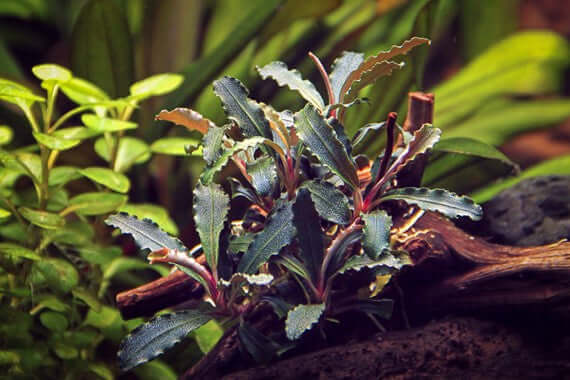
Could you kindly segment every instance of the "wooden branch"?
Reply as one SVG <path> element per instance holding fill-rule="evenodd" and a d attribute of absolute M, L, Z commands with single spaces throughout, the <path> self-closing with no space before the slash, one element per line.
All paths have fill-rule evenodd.
<path fill-rule="evenodd" d="M 175 271 L 174 273 L 136 288 L 120 293 L 116 297 L 116 302 L 117 306 L 124 320 L 142 316 L 148 316 L 165 308 L 174 306 L 193 298 L 195 299 L 200 298 L 203 294 L 203 289 L 199 283 L 180 271 Z"/>

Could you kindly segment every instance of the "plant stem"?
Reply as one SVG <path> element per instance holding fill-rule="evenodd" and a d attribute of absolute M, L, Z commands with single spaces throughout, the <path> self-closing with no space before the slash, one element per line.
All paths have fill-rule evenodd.
<path fill-rule="evenodd" d="M 47 201 L 49 197 L 49 158 L 50 152 L 48 148 L 40 144 L 41 158 L 41 181 L 39 199 L 39 209 L 43 211 L 47 206 Z"/>
<path fill-rule="evenodd" d="M 322 78 L 327 92 L 328 98 L 328 103 L 330 104 L 334 104 L 335 99 L 334 98 L 334 94 L 330 80 L 330 79 L 322 63 L 316 55 L 315 55 L 311 52 L 308 53 L 308 54 L 315 64 Z"/>
<path fill-rule="evenodd" d="M 386 131 L 387 139 L 386 146 L 382 160 L 379 172 L 378 178 L 381 178 L 385 173 L 390 159 L 392 154 L 394 143 L 394 130 L 395 124 L 397 117 L 397 113 L 393 112 L 390 112 L 386 121 Z"/>

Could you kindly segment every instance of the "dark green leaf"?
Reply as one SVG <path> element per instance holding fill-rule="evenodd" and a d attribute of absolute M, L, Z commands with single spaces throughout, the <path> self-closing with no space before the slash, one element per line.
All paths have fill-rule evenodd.
<path fill-rule="evenodd" d="M 161 229 L 174 236 L 178 235 L 178 228 L 176 224 L 172 219 L 166 209 L 160 206 L 145 203 L 141 204 L 128 203 L 119 208 L 119 212 L 126 213 L 136 217 L 141 220 L 144 219 L 149 219 L 160 226 Z"/>
<path fill-rule="evenodd" d="M 123 213 L 109 216 L 105 221 L 106 224 L 119 229 L 125 234 L 131 234 L 138 246 L 142 249 L 148 249 L 151 251 L 156 251 L 166 247 L 173 250 L 187 251 L 187 248 L 183 245 L 181 241 L 169 235 L 158 227 L 155 223 L 148 219 L 139 220 L 136 217 Z"/>
<path fill-rule="evenodd" d="M 269 303 L 272 307 L 275 313 L 279 319 L 280 319 L 284 318 L 292 307 L 291 305 L 286 302 L 281 298 L 276 296 L 262 296 L 261 300 Z"/>
<path fill-rule="evenodd" d="M 297 339 L 306 331 L 312 328 L 314 324 L 318 322 L 325 309 L 325 303 L 322 304 L 298 305 L 289 312 L 285 324 L 285 328 L 288 339 L 293 340 Z"/>
<path fill-rule="evenodd" d="M 262 197 L 267 197 L 273 193 L 277 180 L 277 172 L 273 158 L 266 156 L 247 164 L 247 172 L 251 177 L 251 183 L 258 195 Z"/>
<path fill-rule="evenodd" d="M 56 258 L 45 258 L 44 260 L 33 262 L 33 268 L 41 273 L 51 288 L 60 292 L 67 293 L 77 285 L 79 281 L 79 276 L 77 271 L 74 266 L 67 261 Z"/>
<path fill-rule="evenodd" d="M 246 252 L 249 246 L 253 240 L 255 235 L 251 233 L 249 233 L 241 236 L 237 236 L 229 240 L 229 244 L 228 251 L 233 254 L 236 254 Z"/>
<path fill-rule="evenodd" d="M 69 202 L 69 209 L 79 215 L 100 215 L 112 212 L 116 210 L 125 204 L 127 200 L 127 196 L 119 194 L 98 192 L 92 192 L 88 193 L 84 193 L 71 198 Z"/>
<path fill-rule="evenodd" d="M 55 332 L 64 332 L 68 326 L 68 322 L 64 315 L 60 313 L 55 312 L 51 311 L 45 311 L 40 316 L 40 320 L 43 326 Z"/>
<path fill-rule="evenodd" d="M 387 319 L 391 317 L 393 310 L 394 305 L 394 301 L 389 299 L 381 299 L 377 300 L 373 299 L 365 299 L 361 300 L 358 300 L 351 302 L 347 305 L 343 305 L 343 308 L 352 309 L 357 310 L 364 313 L 376 315 L 382 318 Z"/>
<path fill-rule="evenodd" d="M 329 118 L 328 121 L 329 125 L 333 128 L 339 141 L 341 142 L 349 156 L 351 156 L 352 152 L 352 146 L 346 134 L 344 127 L 341 123 L 337 118 Z"/>
<path fill-rule="evenodd" d="M 144 363 L 157 357 L 187 336 L 192 331 L 203 325 L 211 319 L 211 317 L 197 310 L 186 310 L 173 313 L 165 314 L 161 315 L 138 327 L 129 334 L 121 343 L 118 353 L 119 365 L 123 371 L 127 371 L 136 366 Z"/>
<path fill-rule="evenodd" d="M 162 266 L 152 265 L 136 258 L 128 257 L 117 257 L 109 263 L 106 263 L 98 293 L 98 297 L 100 298 L 104 297 L 106 291 L 111 282 L 112 278 L 124 272 L 132 270 L 152 270 L 163 276 L 167 275 L 169 273 L 169 269 Z"/>
<path fill-rule="evenodd" d="M 473 202 L 473 200 L 467 197 L 458 195 L 443 189 L 434 189 L 410 187 L 392 190 L 382 196 L 382 201 L 391 200 L 402 200 L 409 204 L 413 204 L 423 209 L 431 211 L 436 211 L 451 218 L 455 218 L 461 216 L 466 216 L 474 220 L 480 220 L 484 212 L 481 207 Z"/>
<path fill-rule="evenodd" d="M 303 109 L 295 114 L 295 125 L 298 136 L 319 159 L 321 163 L 325 165 L 342 179 L 347 184 L 353 188 L 357 188 L 359 184 L 356 168 L 340 141 L 338 139 L 333 129 L 312 105 L 307 104 Z"/>
<path fill-rule="evenodd" d="M 364 251 L 371 259 L 377 259 L 384 251 L 390 247 L 390 230 L 392 226 L 392 219 L 384 210 L 378 210 L 367 214 L 363 214 L 362 218 L 364 222 L 363 236 L 362 243 Z"/>
<path fill-rule="evenodd" d="M 30 260 L 36 261 L 41 259 L 41 256 L 29 249 L 19 245 L 11 243 L 6 242 L 2 242 L 0 245 L 0 254 L 3 256 L 8 256 L 12 258 L 24 258 Z"/>
<path fill-rule="evenodd" d="M 71 290 L 74 297 L 84 302 L 88 306 L 96 311 L 101 311 L 102 305 L 97 298 L 95 294 L 93 294 L 87 290 L 79 287 Z"/>
<path fill-rule="evenodd" d="M 310 274 L 313 281 L 317 281 L 323 258 L 324 245 L 323 242 L 323 232 L 321 228 L 319 215 L 316 210 L 308 190 L 301 187 L 298 192 L 295 203 L 293 207 L 294 217 L 294 224 L 301 228 L 297 228 L 297 237 L 299 244 L 302 259 Z"/>
<path fill-rule="evenodd" d="M 34 210 L 26 207 L 22 207 L 18 209 L 18 210 L 22 216 L 31 223 L 40 227 L 48 229 L 54 229 L 59 228 L 65 225 L 65 219 L 58 214 L 51 213 L 46 211 Z"/>
<path fill-rule="evenodd" d="M 321 218 L 340 225 L 346 225 L 350 222 L 351 216 L 351 212 L 349 206 L 349 200 L 344 194 L 333 185 L 327 182 L 322 182 L 310 181 L 303 184 L 310 192 L 315 207 Z"/>
<path fill-rule="evenodd" d="M 333 90 L 334 98 L 334 102 L 340 103 L 342 87 L 351 73 L 358 69 L 358 68 L 364 60 L 364 54 L 360 53 L 345 51 L 341 56 L 335 59 L 330 77 L 331 86 Z"/>
<path fill-rule="evenodd" d="M 101 167 L 91 167 L 80 170 L 79 173 L 95 182 L 100 184 L 114 191 L 122 193 L 127 193 L 130 188 L 130 182 L 128 178 L 124 175 L 107 168 Z"/>
<path fill-rule="evenodd" d="M 274 357 L 277 352 L 279 345 L 266 335 L 261 333 L 256 329 L 245 322 L 241 322 L 238 331 L 238 335 L 241 343 L 257 363 L 266 363 Z"/>
<path fill-rule="evenodd" d="M 222 153 L 222 148 L 223 138 L 227 127 L 218 127 L 214 126 L 209 128 L 207 132 L 204 136 L 202 141 L 203 149 L 203 157 L 207 164 L 210 165 L 214 162 L 219 159 Z"/>
<path fill-rule="evenodd" d="M 225 194 L 220 185 L 212 183 L 208 185 L 198 184 L 194 191 L 194 200 L 193 204 L 194 212 L 194 219 L 196 226 L 207 262 L 213 273 L 217 273 L 220 242 L 220 235 L 224 227 L 224 225 L 229 209 L 229 197 Z"/>
<path fill-rule="evenodd" d="M 226 76 L 214 82 L 214 93 L 221 99 L 223 107 L 229 119 L 236 122 L 246 137 L 261 136 L 271 139 L 272 135 L 269 123 L 262 109 L 258 103 L 248 98 L 248 91 L 240 81 L 234 78 Z"/>
<path fill-rule="evenodd" d="M 274 260 L 274 262 L 281 265 L 286 268 L 289 272 L 293 273 L 305 279 L 310 279 L 311 275 L 308 271 L 304 264 L 300 261 L 295 256 L 287 254 L 283 254 Z"/>
<path fill-rule="evenodd" d="M 133 49 L 127 20 L 120 8 L 111 0 L 91 0 L 84 5 L 73 28 L 71 57 L 73 72 L 78 76 L 91 81 L 103 89 L 113 98 L 125 96 L 129 93 L 129 85 L 133 82 L 134 68 Z"/>
<path fill-rule="evenodd" d="M 303 79 L 299 71 L 295 70 L 289 70 L 286 64 L 280 61 L 276 61 L 268 64 L 261 68 L 257 67 L 257 70 L 263 79 L 272 78 L 277 82 L 279 86 L 286 86 L 295 91 L 298 91 L 304 99 L 321 111 L 323 110 L 325 105 L 322 97 L 311 82 Z"/>
<path fill-rule="evenodd" d="M 288 203 L 277 209 L 270 217 L 264 229 L 255 236 L 254 240 L 249 246 L 247 251 L 242 257 L 238 265 L 237 272 L 249 274 L 255 273 L 259 267 L 267 261 L 272 256 L 278 254 L 281 249 L 292 241 L 295 235 L 296 231 L 295 227 L 292 222 L 293 218 L 292 205 Z"/>
<path fill-rule="evenodd" d="M 223 168 L 228 162 L 231 157 L 236 153 L 242 150 L 248 149 L 264 143 L 267 139 L 260 137 L 252 137 L 245 140 L 236 143 L 230 148 L 226 149 L 216 162 L 211 165 L 204 170 L 201 175 L 200 180 L 203 184 L 208 184 L 213 181 L 215 174 Z"/>
<path fill-rule="evenodd" d="M 386 250 L 376 259 L 372 259 L 366 255 L 357 255 L 350 257 L 337 273 L 342 274 L 347 271 L 352 270 L 359 271 L 365 268 L 372 268 L 376 270 L 382 269 L 382 273 L 387 274 L 400 269 L 405 265 L 409 264 L 410 262 L 406 254 L 397 252 Z"/>
<path fill-rule="evenodd" d="M 167 364 L 159 360 L 153 360 L 152 362 L 148 362 L 134 369 L 133 371 L 136 375 L 137 379 L 142 380 L 153 380 L 157 379 L 166 380 L 174 380 L 178 379 L 176 372 Z M 114 380 L 115 378 L 112 372 L 111 373 L 112 377 L 108 380 Z"/>

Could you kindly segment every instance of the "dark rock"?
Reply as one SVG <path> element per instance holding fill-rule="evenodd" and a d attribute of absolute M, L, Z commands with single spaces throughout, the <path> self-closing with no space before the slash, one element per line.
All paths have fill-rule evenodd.
<path fill-rule="evenodd" d="M 555 242 L 565 238 L 570 240 L 570 176 L 545 176 L 527 179 L 500 193 L 484 205 L 484 219 L 482 223 L 485 227 L 486 233 L 493 237 L 496 242 L 509 245 L 528 246 L 543 245 Z"/>

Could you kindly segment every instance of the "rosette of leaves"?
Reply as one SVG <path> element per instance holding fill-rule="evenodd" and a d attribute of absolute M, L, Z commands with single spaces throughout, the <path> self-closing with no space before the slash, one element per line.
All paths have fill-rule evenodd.
<path fill-rule="evenodd" d="M 158 355 L 209 319 L 240 320 L 239 335 L 243 346 L 258 360 L 268 360 L 288 344 L 265 336 L 246 323 L 247 317 L 262 303 L 271 303 L 279 318 L 285 318 L 285 335 L 291 341 L 299 339 L 305 332 L 342 313 L 353 310 L 360 311 L 372 317 L 390 318 L 392 301 L 343 287 L 344 282 L 336 280 L 353 272 L 374 283 L 377 276 L 390 276 L 409 263 L 406 253 L 394 250 L 391 243 L 393 231 L 390 203 L 406 204 L 417 210 L 435 211 L 452 218 L 463 216 L 478 220 L 482 215 L 482 208 L 469 199 L 441 189 L 398 187 L 397 178 L 410 163 L 429 152 L 439 140 L 441 131 L 428 123 L 412 134 L 402 131 L 396 123 L 397 115 L 391 112 L 386 122 L 363 128 L 361 135 L 380 128 L 386 129 L 389 143 L 383 154 L 369 161 L 369 176 L 359 169 L 363 158 L 352 156 L 352 147 L 361 137 L 351 140 L 345 134 L 340 111 L 356 103 L 359 89 L 402 66 L 393 59 L 428 40 L 415 38 L 366 60 L 358 53 L 346 53 L 337 61 L 331 74 L 327 74 L 317 58 L 313 56 L 321 72 L 328 94 L 328 104 L 312 83 L 302 78 L 299 72 L 290 70 L 282 63 L 273 63 L 258 69 L 262 76 L 274 78 L 277 82 L 299 92 L 308 102 L 303 108 L 294 112 L 287 110 L 280 111 L 249 98 L 247 89 L 236 78 L 224 77 L 214 82 L 213 87 L 230 121 L 229 125 L 217 126 L 194 111 L 180 108 L 161 112 L 157 117 L 203 133 L 203 156 L 206 166 L 194 191 L 194 220 L 202 243 L 190 250 L 149 221 L 142 221 L 126 214 L 113 215 L 106 220 L 108 224 L 132 235 L 141 248 L 150 250 L 149 262 L 171 263 L 201 283 L 207 294 L 207 300 L 198 308 L 159 316 L 138 328 L 123 342 L 119 355 L 121 367 L 127 370 Z M 231 198 L 245 198 L 250 204 L 240 220 L 228 221 Z M 232 197 L 215 181 L 224 167 L 232 162 L 240 175 L 228 178 Z M 299 292 L 283 292 L 277 284 L 285 284 Z M 401 145 L 395 146 L 397 130 L 402 134 Z"/>
<path fill-rule="evenodd" d="M 112 369 L 96 359 L 96 348 L 102 340 L 119 341 L 130 327 L 120 319 L 119 312 L 105 305 L 108 287 L 116 275 L 132 269 L 153 269 L 164 276 L 166 269 L 122 256 L 120 247 L 103 247 L 95 232 L 99 216 L 123 209 L 140 216 L 150 216 L 172 233 L 177 233 L 176 226 L 161 207 L 152 205 L 127 203 L 131 180 L 124 174 L 134 165 L 145 162 L 153 152 L 172 153 L 174 147 L 170 144 L 167 152 L 155 148 L 164 143 L 160 140 L 151 146 L 127 133 L 138 125 L 130 120 L 132 113 L 144 99 L 169 92 L 180 85 L 182 78 L 176 74 L 160 74 L 132 84 L 129 97 L 112 99 L 96 85 L 75 76 L 65 68 L 51 63 L 34 66 L 32 71 L 44 91 L 41 95 L 16 82 L 0 78 L 0 99 L 20 110 L 28 121 L 35 144 L 27 147 L 17 146 L 10 126 L 0 127 L 0 279 L 2 296 L 0 308 L 0 316 L 4 322 L 0 335 L 2 353 L 12 356 L 5 370 L 12 375 L 49 373 L 48 377 L 85 377 L 88 372 L 107 378 L 114 376 Z M 83 167 L 59 165 L 61 155 L 81 154 L 80 146 L 89 144 L 108 166 L 87 165 Z M 68 110 L 61 110 L 56 106 L 61 95 L 77 105 Z M 196 141 L 187 139 L 177 145 L 178 154 L 184 154 L 184 145 L 195 145 Z M 83 181 L 83 193 L 77 191 L 76 181 Z"/>

